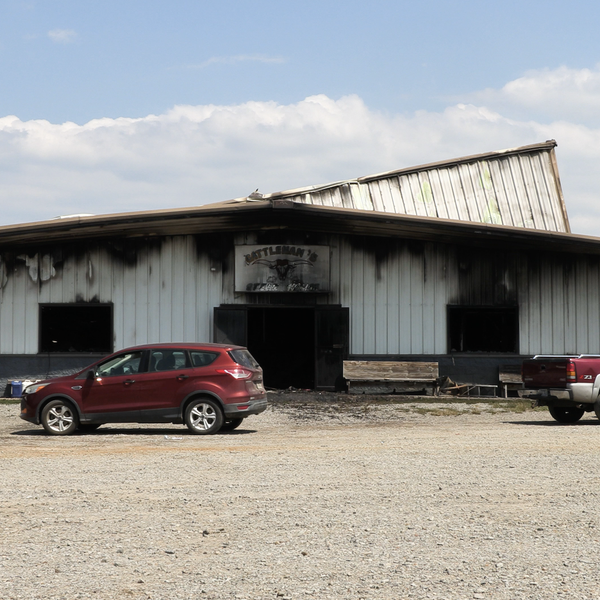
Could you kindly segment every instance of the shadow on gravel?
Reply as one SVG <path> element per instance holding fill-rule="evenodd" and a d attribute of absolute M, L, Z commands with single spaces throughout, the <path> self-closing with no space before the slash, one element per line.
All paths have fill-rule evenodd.
<path fill-rule="evenodd" d="M 575 423 L 561 423 L 554 421 L 520 421 L 505 421 L 504 424 L 521 425 L 535 426 L 552 427 L 572 427 L 595 426 L 600 425 L 600 420 L 585 420 L 579 421 Z"/>
<path fill-rule="evenodd" d="M 77 432 L 69 436 L 64 436 L 69 438 L 78 437 L 104 437 L 118 435 L 127 435 L 131 436 L 148 435 L 163 436 L 168 439 L 173 439 L 186 437 L 201 438 L 206 436 L 193 434 L 186 429 L 178 430 L 172 429 L 150 428 L 115 428 L 103 427 L 97 430 L 89 432 Z M 39 437 L 59 438 L 62 436 L 49 436 L 43 429 L 35 430 L 21 430 L 12 432 L 10 435 L 18 436 Z M 225 431 L 216 433 L 205 437 L 224 436 L 237 436 L 257 433 L 257 430 L 245 429 L 240 428 L 232 431 Z"/>

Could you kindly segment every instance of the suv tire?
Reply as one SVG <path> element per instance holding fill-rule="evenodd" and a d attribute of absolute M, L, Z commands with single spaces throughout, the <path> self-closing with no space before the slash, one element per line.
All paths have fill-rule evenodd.
<path fill-rule="evenodd" d="M 79 422 L 77 413 L 69 401 L 58 399 L 49 402 L 43 409 L 41 415 L 41 423 L 48 434 L 53 435 L 67 435 L 71 434 L 77 429 Z"/>
<path fill-rule="evenodd" d="M 222 411 L 219 405 L 213 400 L 206 398 L 197 398 L 189 403 L 185 411 L 185 422 L 190 431 L 195 434 L 202 435 L 208 435 L 216 433 L 221 429 L 224 420 Z"/>

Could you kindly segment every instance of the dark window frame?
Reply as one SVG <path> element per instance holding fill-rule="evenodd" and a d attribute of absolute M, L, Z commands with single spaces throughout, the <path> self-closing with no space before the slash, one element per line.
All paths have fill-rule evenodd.
<path fill-rule="evenodd" d="M 98 354 L 102 355 L 111 354 L 114 350 L 114 307 L 113 303 L 39 303 L 38 342 L 39 354 L 67 354 L 71 355 L 76 354 Z M 86 309 L 101 309 L 109 311 L 108 315 L 104 315 L 101 319 L 103 323 L 100 327 L 102 334 L 107 337 L 102 344 L 94 345 L 86 349 L 64 349 L 65 341 L 61 343 L 61 349 L 53 350 L 49 345 L 48 336 L 53 337 L 51 335 L 52 331 L 48 332 L 47 328 L 53 326 L 48 324 L 47 318 L 43 313 L 48 309 L 73 309 L 77 310 Z M 71 341 L 76 341 L 74 336 Z"/>
<path fill-rule="evenodd" d="M 447 305 L 447 345 L 449 354 L 465 354 L 469 353 L 486 354 L 518 354 L 520 345 L 519 334 L 519 306 L 460 305 Z M 499 318 L 505 322 L 501 326 L 506 334 L 494 341 L 487 334 L 498 328 L 499 325 L 493 323 L 493 318 Z M 465 323 L 469 316 L 473 317 L 470 324 Z M 481 344 L 482 336 L 486 340 Z"/>

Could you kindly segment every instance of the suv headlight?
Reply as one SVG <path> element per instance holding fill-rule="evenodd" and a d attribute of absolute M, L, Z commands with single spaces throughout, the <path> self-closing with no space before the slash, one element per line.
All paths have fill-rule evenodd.
<path fill-rule="evenodd" d="M 48 385 L 48 383 L 45 383 L 41 384 L 34 384 L 27 387 L 24 392 L 24 395 L 28 395 L 33 394 L 40 390 Z"/>

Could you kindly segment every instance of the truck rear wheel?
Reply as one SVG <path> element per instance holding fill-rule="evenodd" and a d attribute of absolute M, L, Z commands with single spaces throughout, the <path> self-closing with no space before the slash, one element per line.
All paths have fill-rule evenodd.
<path fill-rule="evenodd" d="M 574 407 L 559 407 L 549 406 L 549 411 L 551 415 L 557 422 L 564 423 L 575 423 L 581 419 L 585 411 L 581 409 Z"/>

